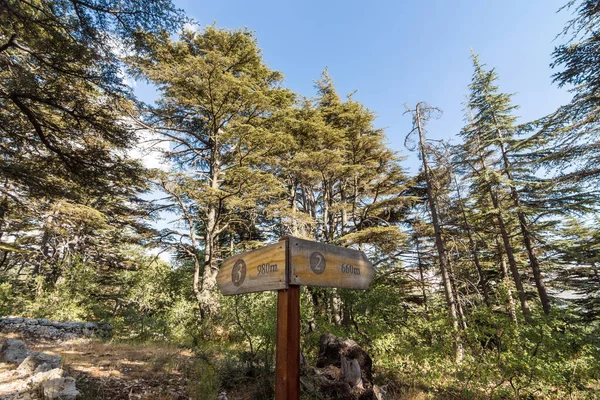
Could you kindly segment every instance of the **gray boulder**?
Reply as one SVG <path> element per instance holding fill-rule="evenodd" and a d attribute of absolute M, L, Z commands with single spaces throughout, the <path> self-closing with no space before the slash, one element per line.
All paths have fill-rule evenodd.
<path fill-rule="evenodd" d="M 52 321 L 46 318 L 35 319 L 9 317 L 5 318 L 0 318 L 0 331 L 5 332 L 12 332 L 19 333 L 26 336 L 32 336 L 38 338 L 45 338 L 53 340 L 68 340 L 83 337 L 109 337 L 112 331 L 112 327 L 109 323 L 95 322 L 62 322 Z"/>
<path fill-rule="evenodd" d="M 47 381 L 43 383 L 42 387 L 44 398 L 50 400 L 54 399 L 67 400 L 75 400 L 80 394 L 76 387 L 75 383 L 75 379 L 71 377 L 62 378 L 52 379 Z"/>
<path fill-rule="evenodd" d="M 23 341 L 15 339 L 7 339 L 4 343 L 0 349 L 0 361 L 11 363 L 19 364 L 27 357 L 29 353 L 27 350 Z"/>
<path fill-rule="evenodd" d="M 373 386 L 372 361 L 369 355 L 352 339 L 337 337 L 331 334 L 325 334 L 320 337 L 320 346 L 316 368 L 312 369 L 308 368 L 304 370 L 305 377 L 301 380 L 301 384 L 305 391 L 316 392 L 332 398 L 348 400 L 378 400 L 382 397 L 376 392 Z"/>
<path fill-rule="evenodd" d="M 43 373 L 52 370 L 52 366 L 46 363 L 43 363 L 36 368 L 33 373 L 34 375 L 39 373 Z"/>
<path fill-rule="evenodd" d="M 65 377 L 65 371 L 59 368 L 56 368 L 51 370 L 37 373 L 31 376 L 27 380 L 27 382 L 30 387 L 35 387 L 47 381 L 59 379 Z"/>
<path fill-rule="evenodd" d="M 28 374 L 32 374 L 40 367 L 44 364 L 48 366 L 43 368 L 47 371 L 51 369 L 58 368 L 61 362 L 61 357 L 43 353 L 33 352 L 18 366 L 17 371 Z"/>

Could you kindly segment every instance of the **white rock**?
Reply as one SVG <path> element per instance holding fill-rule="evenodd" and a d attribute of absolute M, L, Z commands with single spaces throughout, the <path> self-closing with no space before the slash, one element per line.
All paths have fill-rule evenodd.
<path fill-rule="evenodd" d="M 21 363 L 17 369 L 17 371 L 29 374 L 35 373 L 33 372 L 37 370 L 37 368 L 43 364 L 48 364 L 50 368 L 47 368 L 46 371 L 60 366 L 61 359 L 59 356 L 55 356 L 43 353 L 33 352 Z"/>
<path fill-rule="evenodd" d="M 47 381 L 52 380 L 63 378 L 65 375 L 64 369 L 56 368 L 49 371 L 36 373 L 28 378 L 27 381 L 28 384 L 33 387 Z"/>
<path fill-rule="evenodd" d="M 71 377 L 67 377 L 65 378 L 61 378 L 49 380 L 45 382 L 42 386 L 44 397 L 46 399 L 75 400 L 80 394 L 76 387 L 75 383 L 75 379 Z"/>

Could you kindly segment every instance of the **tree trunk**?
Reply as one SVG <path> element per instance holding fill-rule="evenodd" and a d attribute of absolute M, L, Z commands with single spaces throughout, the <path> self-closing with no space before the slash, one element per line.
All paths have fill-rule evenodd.
<path fill-rule="evenodd" d="M 419 138 L 419 144 L 426 182 L 426 189 L 430 212 L 434 229 L 436 249 L 437 249 L 445 296 L 452 324 L 455 334 L 454 346 L 456 357 L 456 362 L 459 363 L 463 360 L 463 348 L 461 339 L 456 301 L 453 292 L 448 269 L 448 259 L 443 237 L 442 239 L 441 227 L 438 215 L 436 199 L 433 193 L 431 172 L 429 168 L 425 146 L 424 132 L 422 124 L 421 103 L 418 103 L 414 111 L 414 118 L 417 131 Z"/>
<path fill-rule="evenodd" d="M 502 246 L 497 237 L 496 240 L 496 246 L 498 251 L 498 255 L 502 273 L 502 278 L 507 284 L 507 293 L 508 311 L 511 317 L 511 319 L 516 325 L 517 319 L 516 310 L 511 288 L 510 287 L 508 273 L 508 269 L 503 255 Z"/>
<path fill-rule="evenodd" d="M 334 325 L 338 325 L 338 326 L 342 324 L 342 314 L 343 302 L 337 290 L 333 289 L 331 295 L 330 301 L 330 305 L 332 317 L 332 321 L 331 321 Z"/>
<path fill-rule="evenodd" d="M 329 195 L 328 186 L 325 180 L 322 183 L 323 208 L 322 223 L 322 227 L 323 241 L 327 243 L 329 240 L 329 221 L 330 207 L 329 209 L 330 202 Z"/>
<path fill-rule="evenodd" d="M 296 184 L 292 182 L 289 187 L 289 195 L 290 207 L 292 212 L 292 216 L 291 221 L 289 221 L 290 226 L 289 230 L 289 234 L 293 236 L 299 236 L 299 228 L 296 216 L 297 211 L 296 196 Z M 293 181 L 293 177 L 289 179 Z"/>
<path fill-rule="evenodd" d="M 218 211 L 217 205 L 209 203 L 206 219 L 206 230 L 204 233 L 205 251 L 204 258 L 204 267 L 200 297 L 200 307 L 204 315 L 212 316 L 216 314 L 219 308 L 219 304 L 217 294 L 217 287 L 218 261 L 217 257 L 218 253 L 218 245 L 217 243 L 218 229 L 217 225 Z M 215 193 L 219 187 L 219 170 L 220 166 L 219 161 L 215 159 L 211 167 L 210 187 Z"/>
<path fill-rule="evenodd" d="M 421 257 L 421 255 L 419 243 L 419 237 L 416 237 L 417 262 L 418 264 L 420 279 L 421 288 L 425 310 L 428 311 L 428 303 L 427 298 L 425 281 L 424 274 L 424 269 Z"/>
<path fill-rule="evenodd" d="M 494 208 L 497 210 L 497 220 L 508 261 L 519 297 L 524 318 L 527 323 L 531 323 L 531 314 L 518 268 L 514 255 L 507 229 L 503 218 L 502 213 L 497 196 L 490 187 L 490 194 Z"/>
<path fill-rule="evenodd" d="M 348 213 L 346 208 L 347 206 L 347 200 L 346 191 L 344 186 L 343 185 L 340 192 L 342 205 L 341 214 L 341 221 L 340 234 L 341 236 L 345 235 L 347 226 L 348 224 Z"/>
<path fill-rule="evenodd" d="M 0 202 L 0 242 L 1 242 L 4 232 L 4 223 L 8 209 L 9 205 L 7 196 L 4 196 Z"/>
<path fill-rule="evenodd" d="M 308 331 L 311 332 L 315 331 L 317 327 L 317 320 L 319 307 L 320 307 L 318 295 L 313 287 L 306 287 L 307 290 L 310 296 L 312 303 L 312 313 L 310 313 L 308 320 Z"/>
<path fill-rule="evenodd" d="M 454 276 L 455 276 L 451 262 L 449 260 L 448 265 L 448 269 L 452 290 L 454 294 L 456 301 L 458 315 L 460 319 L 461 325 L 463 330 L 466 330 L 468 327 L 465 314 L 462 305 Z"/>
<path fill-rule="evenodd" d="M 514 255 L 513 249 L 510 243 L 510 238 L 504 220 L 501 206 L 497 194 L 492 187 L 490 182 L 486 181 L 486 187 L 496 213 L 496 218 L 504 247 L 505 250 L 516 289 L 518 293 L 524 318 L 527 323 L 531 322 L 531 314 L 518 268 Z M 483 157 L 480 153 L 479 158 L 483 173 L 487 173 L 487 167 Z"/>
<path fill-rule="evenodd" d="M 500 147 L 504 164 L 504 172 L 509 181 L 509 185 L 512 199 L 516 208 L 522 237 L 528 255 L 536 286 L 542 305 L 544 312 L 547 316 L 550 312 L 550 302 L 545 285 L 542 278 L 538 259 L 535 254 L 532 238 L 525 215 L 521 209 L 522 206 L 520 196 L 513 182 L 512 174 L 510 170 L 511 166 L 508 157 L 506 149 L 502 140 L 502 133 L 498 129 L 497 134 L 500 141 Z"/>
<path fill-rule="evenodd" d="M 476 241 L 473 238 L 472 230 L 466 214 L 466 212 L 463 204 L 460 189 L 455 175 L 454 177 L 459 206 L 465 227 L 469 243 L 470 252 L 479 277 L 479 284 L 481 288 L 485 304 L 489 307 L 490 303 L 489 295 L 487 285 L 487 280 L 479 259 L 478 248 Z"/>

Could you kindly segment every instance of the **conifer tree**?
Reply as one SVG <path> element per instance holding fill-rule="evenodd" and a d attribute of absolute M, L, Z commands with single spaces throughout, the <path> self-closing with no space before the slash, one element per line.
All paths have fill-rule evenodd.
<path fill-rule="evenodd" d="M 73 183 L 89 186 L 94 182 L 107 182 L 105 178 L 118 170 L 127 174 L 124 152 L 136 143 L 135 131 L 125 118 L 132 110 L 131 95 L 121 76 L 118 47 L 130 49 L 134 32 L 141 29 L 150 31 L 175 28 L 182 20 L 181 15 L 168 0 L 123 1 L 107 0 L 27 1 L 8 0 L 0 2 L 0 125 L 0 186 L 3 194 L 14 198 L 19 185 L 31 195 L 55 195 L 68 196 Z M 107 191 L 115 185 L 109 183 L 101 189 Z"/>
<path fill-rule="evenodd" d="M 550 311 L 550 300 L 542 276 L 537 251 L 534 247 L 534 239 L 530 224 L 525 213 L 525 206 L 522 200 L 522 195 L 517 187 L 518 183 L 515 174 L 519 172 L 518 167 L 510 158 L 509 151 L 514 153 L 518 143 L 514 136 L 516 129 L 514 122 L 516 118 L 511 114 L 515 107 L 510 102 L 510 95 L 499 93 L 495 82 L 497 78 L 494 70 L 486 71 L 479 62 L 477 55 L 473 53 L 474 72 L 468 106 L 474 114 L 472 121 L 462 134 L 467 140 L 478 144 L 479 152 L 488 152 L 491 164 L 489 166 L 495 168 L 497 183 L 499 189 L 505 188 L 510 194 L 511 202 L 511 212 L 515 213 L 518 220 L 521 239 L 525 247 L 543 309 L 547 315 Z M 512 250 L 507 235 L 502 233 L 504 243 L 514 277 L 516 265 L 513 261 Z M 493 199 L 494 207 L 501 205 L 497 199 Z M 534 185 L 539 182 L 529 179 L 529 184 Z M 481 160 L 482 169 L 485 163 Z"/>
<path fill-rule="evenodd" d="M 385 144 L 383 131 L 374 127 L 375 115 L 350 96 L 346 99 L 340 98 L 326 69 L 316 83 L 317 95 L 315 99 L 302 101 L 278 122 L 281 130 L 289 133 L 291 140 L 281 155 L 278 174 L 285 197 L 267 208 L 267 212 L 277 224 L 281 235 L 290 234 L 339 245 L 356 247 L 366 251 L 377 266 L 382 268 L 394 266 L 406 235 L 399 230 L 397 225 L 403 218 L 411 201 L 404 193 L 407 180 L 398 158 Z M 351 305 L 334 292 L 310 288 L 315 309 L 328 313 L 334 321 L 349 323 L 352 315 Z"/>
<path fill-rule="evenodd" d="M 405 238 L 394 225 L 401 220 L 411 200 L 403 195 L 407 179 L 399 163 L 400 159 L 385 145 L 383 131 L 373 126 L 375 117 L 372 112 L 350 97 L 344 102 L 339 96 L 329 75 L 326 70 L 317 84 L 318 97 L 312 101 L 306 101 L 300 104 L 283 124 L 281 129 L 290 132 L 292 141 L 282 156 L 282 175 L 285 179 L 288 196 L 276 213 L 283 216 L 289 206 L 297 213 L 296 221 L 304 221 L 305 227 L 297 233 L 317 240 L 339 244 L 377 246 L 384 253 L 391 253 Z"/>
<path fill-rule="evenodd" d="M 292 99 L 292 94 L 281 86 L 282 74 L 268 68 L 264 63 L 254 35 L 249 30 L 223 30 L 210 26 L 199 32 L 185 30 L 177 41 L 173 41 L 167 32 L 156 35 L 139 35 L 138 42 L 142 52 L 129 60 L 135 73 L 158 87 L 161 94 L 156 107 L 148 108 L 148 120 L 165 141 L 172 143 L 165 155 L 173 162 L 179 172 L 172 183 L 160 182 L 169 194 L 167 201 L 182 216 L 188 232 L 183 238 L 202 248 L 191 249 L 188 254 L 203 250 L 203 263 L 196 262 L 193 287 L 204 315 L 209 317 L 219 310 L 216 283 L 219 262 L 226 254 L 219 244 L 227 237 L 239 235 L 245 239 L 262 240 L 252 234 L 252 229 L 257 217 L 260 204 L 267 203 L 279 193 L 274 177 L 269 171 L 270 165 L 274 165 L 276 150 L 286 144 L 285 135 L 271 129 L 268 120 L 277 111 L 288 106 Z M 194 240 L 197 232 L 202 240 Z"/>
<path fill-rule="evenodd" d="M 413 129 L 407 138 L 411 135 L 417 135 L 418 139 L 418 149 L 423 167 L 423 172 L 425 176 L 427 195 L 427 201 L 429 208 L 434 229 L 436 247 L 438 255 L 438 260 L 442 276 L 442 282 L 447 305 L 454 332 L 454 344 L 456 355 L 456 361 L 460 363 L 463 358 L 463 347 L 460 334 L 459 321 L 459 313 L 455 290 L 453 287 L 447 248 L 443 235 L 439 215 L 438 199 L 433 190 L 433 180 L 432 171 L 428 161 L 429 153 L 425 135 L 425 126 L 429 119 L 436 114 L 440 114 L 440 110 L 420 102 L 412 109 L 407 108 L 406 112 L 412 114 L 413 124 Z"/>
<path fill-rule="evenodd" d="M 146 189 L 146 173 L 140 163 L 131 159 L 128 152 L 138 143 L 135 128 L 128 117 L 134 110 L 132 94 L 123 81 L 120 52 L 133 50 L 133 33 L 140 30 L 172 29 L 184 21 L 181 13 L 167 0 L 119 1 L 112 0 L 22 1 L 8 0 L 0 2 L 0 140 L 0 245 L 4 252 L 0 255 L 9 274 L 28 284 L 33 276 L 42 285 L 53 285 L 79 263 L 91 262 L 99 269 L 122 268 L 124 259 L 118 254 L 123 244 L 138 240 L 148 231 L 140 216 L 146 212 L 138 195 Z"/>
<path fill-rule="evenodd" d="M 542 120 L 542 127 L 536 136 L 547 144 L 547 150 L 539 161 L 559 171 L 557 179 L 576 185 L 589 184 L 596 189 L 600 170 L 600 154 L 598 143 L 598 135 L 600 127 L 600 72 L 597 61 L 600 54 L 600 9 L 596 0 L 569 0 L 561 10 L 574 10 L 575 17 L 568 22 L 560 36 L 566 38 L 566 43 L 557 46 L 552 53 L 553 60 L 551 67 L 556 70 L 553 76 L 554 82 L 560 87 L 567 87 L 574 94 L 570 103 L 561 107 L 554 113 Z M 572 168 L 564 168 L 567 164 Z"/>

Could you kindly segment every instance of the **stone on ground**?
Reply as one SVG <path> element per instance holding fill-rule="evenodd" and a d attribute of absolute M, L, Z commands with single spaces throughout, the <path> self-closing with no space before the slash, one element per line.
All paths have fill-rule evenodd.
<path fill-rule="evenodd" d="M 59 368 L 62 359 L 54 355 L 36 352 L 29 354 L 23 341 L 14 339 L 7 339 L 0 349 L 0 371 L 0 400 L 33 400 L 50 399 L 73 400 L 79 397 L 74 378 L 65 376 L 65 371 Z M 19 363 L 18 368 L 14 365 Z"/>
<path fill-rule="evenodd" d="M 20 364 L 27 357 L 29 353 L 27 350 L 23 341 L 16 339 L 7 339 L 0 349 L 0 361 L 5 362 Z"/>
<path fill-rule="evenodd" d="M 18 366 L 17 371 L 25 373 L 30 374 L 37 372 L 42 372 L 57 368 L 60 366 L 61 358 L 58 356 L 51 355 L 37 352 L 33 352 Z M 44 364 L 48 364 L 45 367 Z M 39 367 L 41 369 L 37 371 Z"/>
<path fill-rule="evenodd" d="M 76 387 L 75 383 L 75 379 L 71 377 L 64 378 L 60 378 L 54 379 L 49 380 L 42 384 L 42 387 L 44 398 L 50 400 L 56 399 L 65 400 L 75 400 L 80 394 Z"/>
<path fill-rule="evenodd" d="M 372 361 L 369 355 L 354 341 L 350 339 L 337 337 L 331 334 L 325 334 L 320 337 L 320 347 L 316 368 L 309 368 L 303 369 L 305 375 L 301 380 L 302 387 L 309 392 L 317 392 L 328 397 L 348 400 L 381 400 L 382 396 L 373 384 L 372 371 Z"/>
<path fill-rule="evenodd" d="M 59 368 L 56 368 L 51 370 L 37 373 L 31 376 L 27 380 L 28 384 L 33 387 L 34 386 L 38 386 L 42 383 L 51 380 L 63 378 L 65 375 L 65 371 Z"/>

